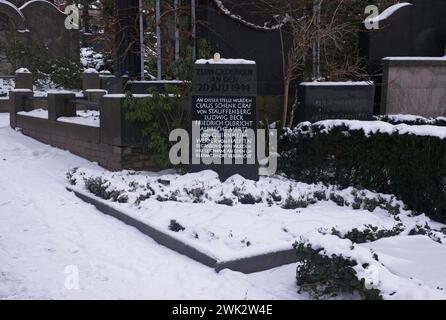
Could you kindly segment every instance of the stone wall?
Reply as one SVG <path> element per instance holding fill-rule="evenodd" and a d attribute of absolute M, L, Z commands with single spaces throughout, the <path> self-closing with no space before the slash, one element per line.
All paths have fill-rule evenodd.
<path fill-rule="evenodd" d="M 381 104 L 381 114 L 411 114 L 429 117 L 446 116 L 446 58 L 389 58 L 383 60 L 384 71 Z"/>
<path fill-rule="evenodd" d="M 121 107 L 124 96 L 105 97 L 101 102 L 101 114 L 107 115 L 106 119 L 101 119 L 101 126 L 97 127 L 57 121 L 57 116 L 67 116 L 75 111 L 75 104 L 68 101 L 64 94 L 50 94 L 48 102 L 48 120 L 17 113 L 21 111 L 29 111 L 34 109 L 31 90 L 17 89 L 10 92 L 11 99 L 10 120 L 11 128 L 21 128 L 22 133 L 44 143 L 66 150 L 91 161 L 95 161 L 105 168 L 112 170 L 130 169 L 135 170 L 148 170 L 159 169 L 152 165 L 149 155 L 143 152 L 144 145 L 140 142 L 144 141 L 140 135 L 141 131 L 129 130 L 129 123 L 121 127 L 110 128 L 117 123 L 124 123 L 125 112 L 106 112 L 105 110 L 114 110 Z"/>

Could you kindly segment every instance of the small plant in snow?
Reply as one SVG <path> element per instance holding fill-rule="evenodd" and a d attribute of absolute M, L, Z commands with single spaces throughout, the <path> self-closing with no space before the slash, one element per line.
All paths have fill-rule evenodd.
<path fill-rule="evenodd" d="M 77 180 L 74 176 L 78 169 L 78 167 L 76 167 L 74 168 L 69 170 L 66 174 L 66 176 L 71 186 L 72 185 L 76 185 Z"/>
<path fill-rule="evenodd" d="M 229 198 L 225 197 L 222 199 L 215 202 L 218 204 L 230 206 L 233 206 L 233 200 Z"/>
<path fill-rule="evenodd" d="M 128 202 L 128 197 L 123 190 L 112 189 L 110 186 L 110 182 L 101 178 L 103 177 L 98 177 L 94 178 L 90 177 L 90 178 L 85 179 L 85 186 L 90 192 L 99 197 L 105 200 L 110 200 L 116 201 L 120 203 L 124 203 Z"/>
<path fill-rule="evenodd" d="M 342 239 L 348 239 L 354 243 L 361 243 L 372 242 L 380 239 L 385 238 L 396 236 L 402 233 L 405 229 L 403 224 L 399 223 L 396 226 L 389 230 L 385 229 L 379 229 L 379 227 L 371 225 L 365 225 L 365 228 L 361 230 L 355 228 L 345 233 L 340 231 L 333 227 L 330 234 L 335 235 Z"/>
<path fill-rule="evenodd" d="M 409 235 L 425 235 L 427 236 L 434 241 L 440 243 L 440 244 L 445 243 L 446 243 L 446 239 L 444 231 L 444 229 L 438 230 L 432 229 L 427 223 L 423 226 L 417 225 L 409 231 Z"/>
<path fill-rule="evenodd" d="M 346 205 L 348 205 L 347 204 L 344 198 L 340 195 L 333 192 L 330 195 L 330 200 L 337 204 L 338 206 L 342 207 Z"/>
<path fill-rule="evenodd" d="M 202 199 L 205 194 L 205 191 L 203 187 L 196 187 L 198 188 L 189 189 L 185 188 L 184 190 L 188 196 L 192 198 L 194 203 L 200 203 L 204 201 Z"/>
<path fill-rule="evenodd" d="M 262 202 L 262 198 L 260 197 L 255 197 L 250 193 L 243 193 L 237 186 L 233 191 L 233 195 L 235 195 L 238 199 L 239 203 L 244 204 L 249 204 L 254 205 L 254 204 Z"/>
<path fill-rule="evenodd" d="M 170 225 L 169 223 L 168 229 L 174 232 L 178 232 L 186 230 L 185 229 L 185 227 L 184 227 L 179 223 L 175 220 L 170 220 Z"/>
<path fill-rule="evenodd" d="M 300 208 L 307 208 L 309 204 L 310 203 L 306 200 L 302 198 L 300 199 L 296 199 L 291 196 L 291 194 L 289 194 L 285 201 L 282 205 L 281 208 L 283 209 L 290 210 L 294 210 Z"/>

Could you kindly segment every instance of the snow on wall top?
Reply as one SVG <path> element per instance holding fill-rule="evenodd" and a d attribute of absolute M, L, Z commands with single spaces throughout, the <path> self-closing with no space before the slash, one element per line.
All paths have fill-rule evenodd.
<path fill-rule="evenodd" d="M 304 82 L 300 83 L 300 85 L 307 86 L 356 86 L 373 85 L 373 82 L 369 81 L 359 81 L 353 82 L 355 81 L 341 82 L 318 82 L 314 81 L 316 82 Z"/>
<path fill-rule="evenodd" d="M 401 56 L 403 57 L 387 57 L 383 58 L 383 60 L 390 61 L 446 61 L 446 56 L 440 57 L 407 57 Z"/>
<path fill-rule="evenodd" d="M 362 130 L 367 137 L 372 134 L 381 133 L 386 133 L 390 135 L 394 134 L 398 134 L 402 135 L 407 134 L 413 135 L 437 137 L 441 139 L 446 139 L 446 127 L 431 125 L 415 125 L 399 124 L 395 125 L 381 121 L 371 121 L 349 120 L 324 120 L 312 124 L 309 122 L 300 123 L 293 131 L 289 131 L 292 135 L 294 130 L 298 132 L 304 127 L 318 126 L 323 128 L 323 132 L 329 132 L 337 127 L 345 126 L 350 130 Z"/>
<path fill-rule="evenodd" d="M 248 21 L 239 15 L 232 13 L 224 4 L 222 0 L 214 0 L 215 5 L 218 7 L 219 10 L 232 19 L 237 21 L 238 22 L 243 24 L 248 27 L 263 31 L 271 31 L 279 29 L 286 23 L 286 19 L 282 22 L 272 25 L 271 22 L 265 22 L 264 25 L 259 25 L 252 22 Z"/>
<path fill-rule="evenodd" d="M 16 70 L 15 73 L 32 73 L 28 70 L 30 69 L 24 68 L 20 68 Z"/>
<path fill-rule="evenodd" d="M 248 64 L 253 65 L 251 64 L 256 64 L 256 62 L 251 60 L 239 59 L 228 59 L 222 58 L 218 60 L 210 59 L 200 59 L 195 62 L 195 64 Z"/>
<path fill-rule="evenodd" d="M 92 68 L 87 68 L 89 69 L 86 69 L 85 68 L 84 73 L 90 74 L 88 73 L 98 73 L 98 71 L 96 69 Z"/>

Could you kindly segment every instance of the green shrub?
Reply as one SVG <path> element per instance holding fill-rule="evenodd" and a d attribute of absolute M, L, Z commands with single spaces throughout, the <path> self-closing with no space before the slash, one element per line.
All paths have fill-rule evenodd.
<path fill-rule="evenodd" d="M 0 43 L 0 45 L 5 47 L 5 54 L 9 60 L 13 63 L 14 68 L 25 67 L 29 69 L 33 74 L 34 82 L 36 86 L 51 82 L 58 87 L 77 89 L 81 88 L 81 66 L 80 61 L 74 61 L 64 57 L 56 57 L 51 55 L 48 48 L 42 43 L 38 41 L 34 41 L 30 40 L 26 42 L 12 35 L 8 34 L 5 38 L 4 43 Z"/>
<path fill-rule="evenodd" d="M 408 120 L 397 117 L 385 115 L 381 115 L 374 117 L 378 120 L 390 123 L 396 125 L 400 124 L 415 125 L 429 125 L 442 126 L 446 126 L 446 118 L 442 117 L 434 118 L 427 118 L 419 116 L 415 117 L 412 119 Z"/>
<path fill-rule="evenodd" d="M 378 300 L 382 299 L 381 292 L 377 289 L 368 289 L 366 288 L 364 279 L 359 280 L 353 268 L 358 264 L 356 261 L 348 259 L 342 256 L 333 255 L 330 257 L 320 254 L 323 249 L 314 250 L 311 245 L 303 242 L 299 242 L 294 245 L 299 263 L 296 274 L 297 284 L 300 288 L 300 292 L 304 291 L 309 293 L 311 297 L 317 299 L 331 297 L 335 297 L 341 294 L 359 295 L 362 299 L 373 300 Z"/>
<path fill-rule="evenodd" d="M 307 208 L 309 204 L 309 201 L 302 198 L 300 199 L 296 199 L 294 198 L 290 195 L 288 195 L 288 196 L 285 200 L 284 204 L 280 207 L 283 209 L 289 210 L 293 210 L 301 208 Z"/>
<path fill-rule="evenodd" d="M 170 225 L 169 223 L 168 229 L 174 232 L 178 232 L 186 230 L 185 229 L 185 227 L 184 227 L 179 223 L 175 220 L 170 220 Z"/>
<path fill-rule="evenodd" d="M 438 230 L 432 229 L 427 223 L 423 226 L 417 225 L 414 227 L 409 231 L 409 235 L 425 235 L 427 236 L 434 241 L 440 243 L 446 243 L 446 239 L 445 235 L 446 235 L 445 229 Z"/>
<path fill-rule="evenodd" d="M 376 226 L 370 225 L 366 225 L 364 229 L 362 230 L 355 228 L 348 232 L 344 234 L 335 228 L 332 228 L 331 233 L 333 235 L 335 235 L 342 239 L 348 239 L 354 243 L 361 243 L 372 242 L 384 238 L 396 236 L 400 234 L 400 233 L 404 231 L 404 226 L 400 223 L 396 225 L 396 226 L 389 230 L 387 229 L 380 229 Z"/>
<path fill-rule="evenodd" d="M 296 180 L 309 183 L 321 182 L 327 184 L 338 185 L 342 188 L 353 186 L 360 189 L 367 189 L 378 193 L 393 194 L 403 201 L 412 210 L 417 213 L 425 213 L 435 220 L 446 222 L 446 141 L 437 137 L 402 134 L 373 133 L 367 137 L 362 130 L 351 130 L 345 125 L 336 127 L 328 131 L 323 127 L 317 124 L 312 125 L 302 124 L 294 130 L 287 132 L 280 137 L 279 148 L 281 156 L 279 163 L 279 171 Z M 373 210 L 384 205 L 380 199 L 372 200 L 353 204 L 354 208 L 362 207 L 368 210 Z M 399 207 L 387 206 L 394 213 L 399 213 Z"/>
<path fill-rule="evenodd" d="M 85 179 L 85 186 L 90 192 L 99 197 L 105 200 L 110 200 L 121 203 L 125 203 L 128 202 L 128 196 L 123 190 L 111 189 L 109 181 L 105 180 L 100 177 L 92 177 Z"/>
<path fill-rule="evenodd" d="M 224 198 L 215 202 L 218 204 L 229 206 L 233 206 L 233 200 L 229 198 L 224 197 Z"/>
<path fill-rule="evenodd" d="M 186 113 L 185 102 L 188 98 L 181 93 L 182 88 L 171 88 L 170 95 L 162 94 L 156 91 L 152 91 L 152 97 L 141 99 L 134 98 L 130 92 L 127 93 L 124 105 L 126 109 L 126 120 L 136 123 L 141 127 L 143 137 L 147 139 L 147 151 L 150 155 L 154 165 L 163 168 L 171 166 L 169 159 L 169 151 L 172 144 L 169 140 L 170 133 L 173 129 L 186 128 Z"/>
<path fill-rule="evenodd" d="M 69 181 L 70 185 L 76 185 L 77 181 L 77 180 L 74 176 L 76 173 L 78 169 L 78 167 L 74 167 L 76 168 L 73 168 L 68 171 L 67 170 L 66 177 L 68 181 Z"/>
<path fill-rule="evenodd" d="M 174 129 L 188 129 L 189 125 L 187 122 L 187 111 L 190 104 L 191 85 L 194 61 L 192 61 L 192 47 L 188 46 L 186 49 L 183 56 L 169 66 L 168 71 L 170 77 L 184 81 L 181 86 L 166 86 L 166 93 L 161 93 L 155 89 L 151 91 L 152 97 L 145 99 L 136 99 L 128 91 L 124 105 L 127 110 L 126 115 L 126 120 L 135 122 L 142 125 L 142 132 L 143 136 L 148 138 L 147 152 L 151 155 L 151 159 L 154 165 L 160 168 L 172 167 L 169 158 L 169 151 L 172 144 L 169 140 L 169 134 Z M 205 41 L 199 41 L 197 51 L 200 58 L 208 57 L 209 50 Z"/>

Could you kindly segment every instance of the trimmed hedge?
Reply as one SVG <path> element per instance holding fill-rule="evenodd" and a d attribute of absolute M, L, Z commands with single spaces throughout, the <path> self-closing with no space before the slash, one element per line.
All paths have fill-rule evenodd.
<path fill-rule="evenodd" d="M 378 132 L 366 134 L 363 129 L 352 130 L 345 124 L 335 126 L 327 130 L 323 123 L 314 124 L 302 123 L 293 130 L 289 130 L 282 135 L 279 142 L 279 148 L 281 156 L 279 163 L 279 171 L 296 180 L 308 183 L 322 182 L 328 184 L 334 184 L 344 188 L 351 186 L 362 189 L 367 189 L 380 193 L 393 194 L 406 203 L 407 207 L 417 213 L 425 213 L 436 221 L 446 222 L 446 140 L 438 137 L 396 133 L 391 134 Z"/>

